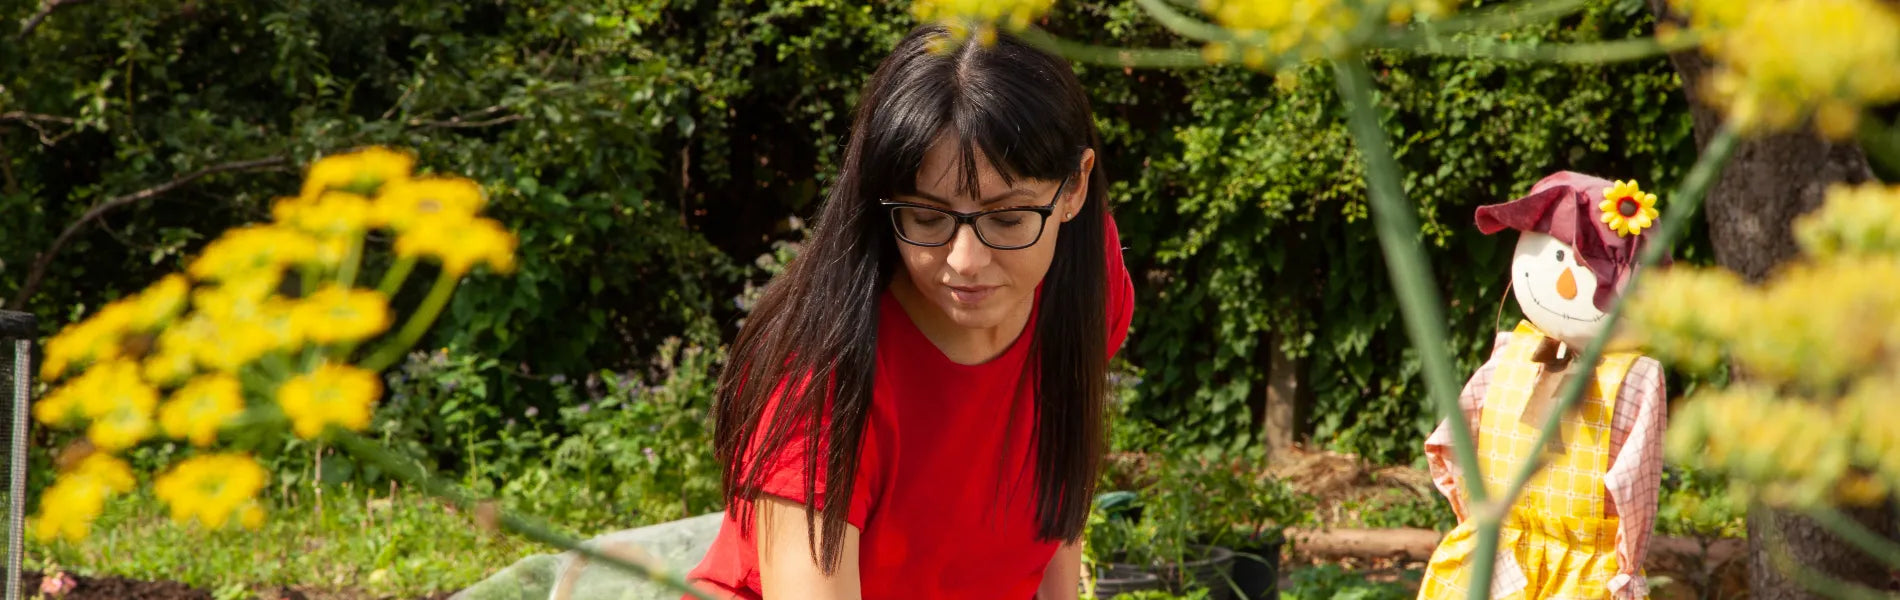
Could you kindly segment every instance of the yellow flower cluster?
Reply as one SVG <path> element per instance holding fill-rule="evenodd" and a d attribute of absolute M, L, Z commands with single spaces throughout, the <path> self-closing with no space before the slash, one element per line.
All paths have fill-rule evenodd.
<path fill-rule="evenodd" d="M 85 427 L 87 458 L 48 491 L 36 520 L 38 536 L 82 537 L 107 497 L 133 488 L 131 472 L 114 456 L 160 434 L 208 451 L 226 429 L 241 421 L 282 428 L 312 440 L 334 425 L 359 432 L 367 427 L 381 388 L 376 372 L 346 363 L 358 345 L 391 330 L 393 319 L 385 292 L 353 287 L 368 232 L 380 228 L 393 232 L 399 264 L 386 276 L 382 289 L 398 290 L 416 259 L 432 259 L 442 266 L 434 290 L 410 325 L 424 325 L 434 318 L 459 278 L 479 264 L 502 272 L 513 268 L 516 238 L 496 221 L 478 216 L 485 203 L 477 184 L 457 177 L 410 177 L 413 160 L 408 154 L 376 148 L 323 159 L 312 166 L 300 195 L 277 200 L 270 223 L 234 228 L 211 242 L 186 265 L 186 274 L 167 276 L 141 292 L 105 306 L 46 341 L 41 378 L 60 383 L 34 406 L 34 418 L 52 427 Z M 186 459 L 154 482 L 156 494 L 170 505 L 174 518 L 217 527 L 234 520 L 254 527 L 264 514 L 254 498 L 267 476 L 248 456 L 207 454 Z M 374 356 L 398 356 L 426 326 L 411 326 Z"/>
<path fill-rule="evenodd" d="M 195 521 L 211 529 L 223 528 L 234 516 L 244 528 L 255 529 L 261 525 L 265 513 L 255 499 L 267 480 L 266 471 L 249 456 L 237 454 L 211 454 L 185 459 L 156 479 L 153 485 L 154 493 L 169 506 L 171 519 L 180 523 Z"/>
<path fill-rule="evenodd" d="M 1205 58 L 1211 63 L 1227 63 L 1236 60 L 1250 68 L 1262 68 L 1270 59 L 1296 51 L 1303 60 L 1329 56 L 1343 48 L 1346 37 L 1359 22 L 1361 15 L 1342 0 L 1202 0 L 1202 9 L 1217 23 L 1235 34 L 1235 43 L 1211 43 L 1203 47 Z"/>
<path fill-rule="evenodd" d="M 1837 185 L 1830 189 L 1822 209 L 1798 221 L 1794 229 L 1796 239 L 1805 253 L 1818 259 L 1826 259 L 1845 254 L 1880 255 L 1900 256 L 1900 186 L 1865 185 L 1861 186 Z"/>
<path fill-rule="evenodd" d="M 1709 368 L 1726 356 L 1738 365 L 1750 383 L 1698 394 L 1673 418 L 1668 443 L 1677 459 L 1722 470 L 1770 502 L 1788 504 L 1877 502 L 1900 488 L 1900 420 L 1890 418 L 1900 397 L 1900 285 L 1900 195 L 1887 187 L 1834 188 L 1823 208 L 1795 223 L 1806 256 L 1755 287 L 1717 269 L 1674 269 L 1644 276 L 1631 298 L 1630 329 L 1639 332 L 1653 355 L 1685 367 Z"/>
<path fill-rule="evenodd" d="M 279 199 L 272 212 L 278 226 L 305 234 L 314 242 L 316 259 L 328 264 L 348 259 L 365 230 L 385 227 L 397 233 L 396 252 L 404 258 L 428 257 L 440 260 L 445 271 L 458 276 L 482 263 L 499 272 L 512 271 L 517 238 L 498 222 L 477 216 L 486 203 L 478 185 L 468 179 L 453 177 L 411 177 L 413 157 L 377 147 L 364 151 L 327 158 L 313 166 L 300 197 Z"/>
<path fill-rule="evenodd" d="M 103 510 L 105 500 L 112 495 L 131 491 L 136 483 L 130 467 L 122 461 L 107 454 L 96 452 L 81 458 L 75 467 L 59 475 L 54 484 L 46 489 L 40 499 L 41 508 L 28 527 L 35 538 L 43 543 L 62 538 L 76 541 L 88 535 L 91 524 Z"/>
<path fill-rule="evenodd" d="M 1690 15 L 1691 24 L 1708 36 L 1705 48 L 1719 63 L 1710 90 L 1711 98 L 1724 107 L 1730 121 L 1746 131 L 1789 130 L 1812 122 L 1821 134 L 1840 139 L 1854 132 L 1862 107 L 1900 101 L 1900 9 L 1880 0 L 1672 0 L 1678 9 Z"/>
<path fill-rule="evenodd" d="M 1881 501 L 1899 480 L 1869 476 L 1860 468 L 1861 424 L 1848 419 L 1853 416 L 1826 403 L 1781 395 L 1768 386 L 1737 384 L 1726 389 L 1698 394 L 1673 418 L 1667 441 L 1667 451 L 1672 460 L 1700 465 L 1726 473 L 1770 504 L 1805 506 L 1824 504 L 1864 505 Z"/>
<path fill-rule="evenodd" d="M 919 0 L 912 4 L 912 13 L 919 21 L 944 23 L 961 33 L 967 33 L 971 26 L 976 27 L 980 39 L 986 43 L 994 41 L 994 27 L 999 24 L 1010 30 L 1023 30 L 1054 8 L 1054 0 Z"/>

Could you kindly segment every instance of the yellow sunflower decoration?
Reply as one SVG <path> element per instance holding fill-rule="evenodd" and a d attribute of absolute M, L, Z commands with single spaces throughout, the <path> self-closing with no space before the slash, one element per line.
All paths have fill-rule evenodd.
<path fill-rule="evenodd" d="M 1612 187 L 1605 189 L 1605 198 L 1599 204 L 1603 222 L 1620 235 L 1625 237 L 1640 235 L 1643 230 L 1653 226 L 1660 214 L 1655 207 L 1657 200 L 1656 194 L 1643 192 L 1635 181 L 1615 181 Z"/>

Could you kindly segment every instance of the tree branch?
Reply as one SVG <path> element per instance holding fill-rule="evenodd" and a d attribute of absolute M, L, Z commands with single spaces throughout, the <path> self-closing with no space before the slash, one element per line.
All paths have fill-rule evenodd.
<path fill-rule="evenodd" d="M 228 172 L 252 170 L 280 166 L 288 163 L 288 158 L 281 156 L 226 163 L 204 168 L 160 185 L 109 199 L 90 208 L 78 219 L 66 227 L 46 250 L 37 256 L 31 269 L 9 306 L 20 307 L 35 293 L 47 269 L 58 252 L 87 225 L 99 219 L 107 212 L 126 205 L 146 200 L 169 192 L 203 177 Z"/>
<path fill-rule="evenodd" d="M 419 118 L 410 119 L 406 124 L 413 127 L 448 128 L 478 128 L 498 125 L 525 119 L 525 115 L 517 114 L 511 114 L 489 119 L 481 119 L 499 113 L 507 109 L 501 105 L 497 105 L 465 115 L 459 115 L 446 120 L 426 120 Z"/>
<path fill-rule="evenodd" d="M 39 11 L 24 22 L 21 31 L 16 37 L 16 41 L 24 40 L 46 19 L 57 9 L 86 2 L 90 0 L 46 0 Z"/>
<path fill-rule="evenodd" d="M 74 118 L 18 111 L 10 111 L 0 114 L 0 122 L 17 121 L 34 130 L 38 135 L 41 142 L 48 146 L 54 145 L 61 139 L 70 134 L 71 130 L 58 136 L 50 136 L 41 123 L 57 123 L 72 127 L 78 123 Z"/>

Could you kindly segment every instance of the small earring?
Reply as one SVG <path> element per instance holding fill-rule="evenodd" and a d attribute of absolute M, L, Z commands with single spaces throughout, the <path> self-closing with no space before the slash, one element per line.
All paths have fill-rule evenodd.
<path fill-rule="evenodd" d="M 1066 213 L 1065 216 L 1064 220 L 1066 221 L 1072 219 L 1074 215 L 1074 213 L 1070 212 L 1071 213 Z"/>

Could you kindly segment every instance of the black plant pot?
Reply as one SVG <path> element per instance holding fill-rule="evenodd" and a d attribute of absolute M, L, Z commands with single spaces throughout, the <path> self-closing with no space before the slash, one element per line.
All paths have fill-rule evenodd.
<path fill-rule="evenodd" d="M 1194 547 L 1201 552 L 1201 558 L 1180 563 L 1161 566 L 1155 570 L 1171 593 L 1184 594 L 1190 587 L 1204 587 L 1209 591 L 1208 600 L 1234 600 L 1234 587 L 1230 578 L 1235 560 L 1234 552 L 1224 547 Z"/>
<path fill-rule="evenodd" d="M 1164 586 L 1160 578 L 1153 573 L 1131 565 L 1110 564 L 1096 570 L 1095 589 L 1096 599 L 1109 600 L 1121 594 L 1134 592 L 1163 590 Z"/>
<path fill-rule="evenodd" d="M 1280 564 L 1280 552 L 1284 541 L 1279 535 L 1267 535 L 1251 539 L 1246 547 L 1236 549 L 1233 565 L 1233 579 L 1239 595 L 1239 600 L 1276 600 L 1279 596 L 1277 585 L 1277 575 Z"/>

